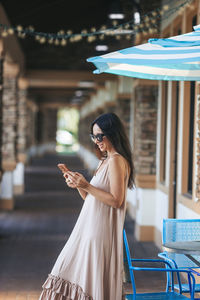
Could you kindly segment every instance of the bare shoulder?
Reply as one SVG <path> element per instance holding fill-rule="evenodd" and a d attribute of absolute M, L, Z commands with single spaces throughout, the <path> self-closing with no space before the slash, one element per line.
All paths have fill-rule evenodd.
<path fill-rule="evenodd" d="M 127 171 L 128 169 L 128 173 L 130 176 L 130 167 L 128 161 L 120 154 L 116 154 L 118 155 L 112 155 L 114 156 L 110 157 L 109 162 L 109 168 L 112 173 L 115 172 L 119 171 L 122 175 L 122 172 L 124 175 Z"/>
<path fill-rule="evenodd" d="M 112 169 L 113 168 L 121 169 L 121 170 L 126 168 L 127 163 L 125 158 L 120 154 L 115 154 L 117 155 L 112 155 L 109 159 L 109 165 Z"/>

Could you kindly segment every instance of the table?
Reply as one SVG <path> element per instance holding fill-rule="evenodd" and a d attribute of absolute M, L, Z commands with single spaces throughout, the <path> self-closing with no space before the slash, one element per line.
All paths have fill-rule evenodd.
<path fill-rule="evenodd" d="M 168 252 L 170 252 L 182 254 L 186 255 L 186 256 L 198 266 L 200 267 L 200 258 L 199 261 L 192 256 L 193 255 L 199 255 L 200 257 L 200 241 L 198 240 L 196 241 L 186 241 L 172 242 L 168 242 L 164 244 L 163 245 L 163 249 Z"/>

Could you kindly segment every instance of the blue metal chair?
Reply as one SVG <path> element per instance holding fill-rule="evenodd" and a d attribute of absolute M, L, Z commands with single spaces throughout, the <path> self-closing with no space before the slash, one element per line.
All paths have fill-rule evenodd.
<path fill-rule="evenodd" d="M 189 299 L 194 299 L 195 278 L 194 277 L 192 273 L 188 270 L 183 269 L 181 270 L 172 268 L 170 264 L 165 260 L 157 259 L 132 259 L 130 255 L 129 247 L 127 238 L 125 230 L 123 232 L 124 246 L 125 244 L 126 253 L 131 281 L 133 290 L 133 294 L 126 294 L 125 297 L 126 300 L 169 300 L 188 299 L 188 298 L 181 294 L 174 291 L 173 280 L 172 283 L 171 289 L 170 291 L 168 286 L 165 292 L 143 293 L 138 293 L 136 292 L 136 288 L 134 276 L 134 272 L 137 271 L 148 271 L 169 272 L 171 273 L 173 278 L 173 274 L 178 272 L 179 273 L 183 272 L 183 273 L 187 274 L 189 286 L 190 286 L 190 294 L 191 298 Z M 168 265 L 168 270 L 167 268 L 145 267 L 147 268 L 141 267 L 136 267 L 134 266 L 134 262 L 143 262 L 141 263 L 147 262 L 151 262 L 152 264 L 157 263 L 161 263 L 161 262 L 166 265 Z"/>
<path fill-rule="evenodd" d="M 163 219 L 163 228 L 162 241 L 163 245 L 168 242 L 187 241 L 200 240 L 200 219 Z M 170 263 L 172 267 L 177 268 L 184 268 L 188 267 L 192 272 L 192 268 L 198 268 L 188 257 L 183 254 L 172 253 L 165 251 L 158 254 L 159 257 L 165 260 Z M 182 283 L 179 273 L 177 275 L 178 280 L 178 284 L 174 284 L 174 288 L 180 291 L 180 293 L 190 293 L 190 288 L 187 283 Z M 170 278 L 170 273 L 167 273 L 167 283 L 170 287 L 172 283 L 172 278 Z M 200 284 L 195 284 L 195 292 L 200 292 Z M 196 260 L 200 261 L 200 256 L 192 255 Z M 198 271 L 193 273 L 195 273 L 199 275 Z M 168 266 L 165 267 L 168 268 Z"/>

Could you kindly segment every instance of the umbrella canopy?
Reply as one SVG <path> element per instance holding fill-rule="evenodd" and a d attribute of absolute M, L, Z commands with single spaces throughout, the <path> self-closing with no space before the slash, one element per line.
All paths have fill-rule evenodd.
<path fill-rule="evenodd" d="M 98 74 L 103 72 L 139 78 L 157 80 L 168 80 L 191 81 L 196 81 L 200 80 L 200 25 L 193 27 L 194 31 L 190 33 L 180 35 L 165 39 L 149 39 L 148 43 L 128 48 L 100 56 L 94 57 L 87 59 L 88 62 L 92 62 L 97 68 L 94 73 Z"/>

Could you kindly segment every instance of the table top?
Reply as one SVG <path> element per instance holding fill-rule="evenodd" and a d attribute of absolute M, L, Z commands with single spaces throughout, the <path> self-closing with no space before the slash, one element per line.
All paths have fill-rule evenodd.
<path fill-rule="evenodd" d="M 199 240 L 197 241 L 190 241 L 168 242 L 162 245 L 164 250 L 170 252 L 183 254 L 196 255 L 200 255 L 200 242 Z"/>

